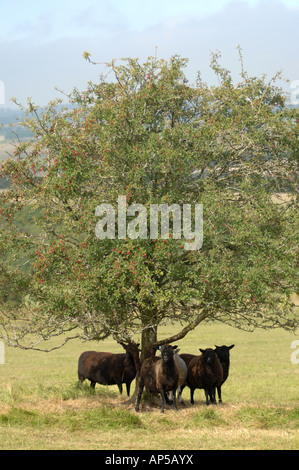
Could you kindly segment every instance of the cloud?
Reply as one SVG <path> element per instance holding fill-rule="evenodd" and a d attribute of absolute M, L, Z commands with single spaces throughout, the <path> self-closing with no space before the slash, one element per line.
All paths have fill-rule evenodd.
<path fill-rule="evenodd" d="M 287 77 L 291 79 L 299 78 L 298 46 L 299 42 L 298 26 L 299 22 L 299 10 L 290 10 L 277 1 L 263 1 L 254 6 L 249 6 L 243 2 L 232 2 L 220 11 L 204 18 L 193 16 L 177 17 L 166 20 L 143 32 L 135 41 L 144 47 L 158 45 L 160 56 L 167 56 L 176 53 L 189 58 L 191 63 L 190 72 L 200 68 L 208 81 L 211 77 L 209 69 L 210 52 L 219 49 L 222 53 L 224 66 L 232 70 L 235 76 L 238 72 L 239 66 L 236 48 L 239 44 L 244 51 L 245 61 L 249 74 L 258 75 L 265 73 L 270 76 L 274 74 L 278 69 L 282 69 Z M 128 47 L 128 42 L 123 44 Z"/>
<path fill-rule="evenodd" d="M 128 18 L 110 2 L 106 1 L 101 3 L 93 4 L 83 8 L 78 14 L 75 14 L 72 20 L 73 26 L 84 35 L 92 36 L 92 35 L 96 34 L 114 33 L 119 34 L 119 32 L 127 29 L 129 24 Z"/>
<path fill-rule="evenodd" d="M 155 53 L 155 47 L 158 46 L 158 58 L 168 58 L 175 53 L 191 59 L 186 73 L 192 82 L 195 78 L 197 70 L 201 71 L 203 80 L 210 82 L 214 79 L 209 67 L 211 51 L 222 50 L 222 64 L 231 70 L 237 80 L 240 68 L 236 46 L 241 45 L 245 58 L 245 66 L 249 74 L 259 76 L 265 73 L 270 77 L 279 69 L 283 70 L 285 76 L 291 80 L 299 79 L 298 38 L 299 10 L 291 10 L 277 1 L 262 1 L 253 6 L 240 2 L 232 2 L 216 13 L 203 16 L 190 15 L 169 17 L 143 29 L 132 31 L 124 14 L 115 9 L 107 2 L 101 3 L 101 9 L 93 5 L 83 8 L 79 16 L 70 17 L 66 32 L 74 31 L 72 37 L 67 35 L 51 41 L 34 43 L 21 41 L 8 42 L 0 44 L 1 66 L 0 80 L 5 84 L 7 97 L 17 96 L 24 102 L 27 96 L 32 96 L 37 103 L 44 104 L 57 94 L 54 90 L 55 85 L 70 92 L 74 86 L 84 90 L 89 79 L 96 81 L 104 66 L 93 66 L 82 59 L 82 52 L 87 50 L 95 61 L 108 62 L 113 58 L 130 57 L 138 57 L 142 60 Z M 48 27 L 53 27 L 51 16 Z M 47 21 L 43 19 L 45 26 Z"/>

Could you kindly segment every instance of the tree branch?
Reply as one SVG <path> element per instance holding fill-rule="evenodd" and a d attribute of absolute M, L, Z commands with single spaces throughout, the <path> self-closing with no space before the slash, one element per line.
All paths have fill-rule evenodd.
<path fill-rule="evenodd" d="M 156 347 L 161 345 L 168 344 L 169 344 L 184 338 L 188 333 L 199 325 L 205 318 L 209 316 L 209 312 L 205 310 L 204 310 L 191 322 L 180 332 L 172 336 L 162 340 L 160 340 L 150 346 Z"/>

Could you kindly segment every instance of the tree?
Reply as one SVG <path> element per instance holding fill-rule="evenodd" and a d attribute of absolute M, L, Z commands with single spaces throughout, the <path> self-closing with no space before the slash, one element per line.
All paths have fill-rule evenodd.
<path fill-rule="evenodd" d="M 23 125 L 35 133 L 32 140 L 18 143 L 12 156 L 2 164 L 2 176 L 11 178 L 10 190 L 1 194 L 1 259 L 2 279 L 9 279 L 2 291 L 1 317 L 2 335 L 9 343 L 25 348 L 39 348 L 40 341 L 63 334 L 63 344 L 71 338 L 100 341 L 112 335 L 117 341 L 130 342 L 137 334 L 142 340 L 142 356 L 146 355 L 148 346 L 179 340 L 204 320 L 218 320 L 242 329 L 281 327 L 292 331 L 298 326 L 291 295 L 297 291 L 295 258 L 297 249 L 296 230 L 298 151 L 298 110 L 286 108 L 284 94 L 277 84 L 278 74 L 267 83 L 266 78 L 249 77 L 244 70 L 241 51 L 241 81 L 235 85 L 229 71 L 220 66 L 220 53 L 213 54 L 211 66 L 218 78 L 218 85 L 209 86 L 199 78 L 192 86 L 183 72 L 188 60 L 175 56 L 168 61 L 149 58 L 143 65 L 136 59 L 127 59 L 120 66 L 114 61 L 106 66 L 112 77 L 102 75 L 98 83 L 89 83 L 86 92 L 73 91 L 68 97 L 70 106 L 62 106 L 62 99 L 50 103 L 44 110 L 29 101 Z M 127 206 L 141 203 L 149 214 L 151 204 L 203 205 L 203 246 L 198 250 L 185 250 L 185 240 L 177 238 L 171 225 L 169 239 L 149 238 L 149 219 L 145 228 L 147 238 L 124 237 L 119 226 L 115 224 L 115 238 L 97 239 L 94 228 L 101 219 L 95 214 L 99 204 L 110 204 L 118 217 L 118 199 L 125 195 Z M 159 326 L 168 322 L 182 325 L 175 336 L 162 340 L 157 335 Z M 19 226 L 25 211 L 31 216 L 35 229 Z M 128 218 L 135 228 L 136 236 L 141 235 L 141 223 L 136 214 Z M 12 307 L 6 300 L 9 293 L 17 293 L 17 304 Z"/>

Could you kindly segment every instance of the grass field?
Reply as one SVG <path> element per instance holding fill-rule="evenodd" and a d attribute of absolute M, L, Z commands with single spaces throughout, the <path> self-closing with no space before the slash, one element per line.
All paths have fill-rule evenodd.
<path fill-rule="evenodd" d="M 102 343 L 84 344 L 77 342 L 69 343 L 62 349 L 47 353 L 5 348 L 5 364 L 0 365 L 0 449 L 103 449 L 107 450 L 128 449 L 168 450 L 223 449 L 299 449 L 299 364 L 291 363 L 291 343 L 299 337 L 280 330 L 245 333 L 221 324 L 206 324 L 199 327 L 178 343 L 182 352 L 197 353 L 199 347 L 227 344 L 236 344 L 231 353 L 231 364 L 230 375 L 222 390 L 223 404 L 205 406 L 203 390 L 195 391 L 195 406 L 190 405 L 188 388 L 183 391 L 186 407 L 179 407 L 178 413 L 167 407 L 164 415 L 160 414 L 160 409 L 143 404 L 140 413 L 135 413 L 133 404 L 125 404 L 126 396 L 120 397 L 117 387 L 96 385 L 95 391 L 91 391 L 88 383 L 77 385 L 77 358 L 82 351 L 92 349 L 120 352 L 121 348 L 111 340 Z M 178 330 L 174 326 L 160 329 L 160 338 Z"/>

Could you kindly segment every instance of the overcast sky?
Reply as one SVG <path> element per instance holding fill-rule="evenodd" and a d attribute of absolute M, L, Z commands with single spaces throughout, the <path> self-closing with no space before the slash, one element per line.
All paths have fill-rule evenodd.
<path fill-rule="evenodd" d="M 209 65 L 211 51 L 220 50 L 222 54 L 222 64 L 233 72 L 238 80 L 239 65 L 236 47 L 241 45 L 245 58 L 245 65 L 250 76 L 266 74 L 270 77 L 278 70 L 282 70 L 285 77 L 292 81 L 299 80 L 299 0 L 248 0 L 240 1 L 218 0 L 152 0 L 148 2 L 132 0 L 53 0 L 44 3 L 39 0 L 0 0 L 0 80 L 5 88 L 5 102 L 0 107 L 13 107 L 10 99 L 13 95 L 23 104 L 29 96 L 37 104 L 43 105 L 60 94 L 54 88 L 64 89 L 68 94 L 74 87 L 84 90 L 89 80 L 96 81 L 99 73 L 104 72 L 104 66 L 92 66 L 81 57 L 84 51 L 90 52 L 94 60 L 100 62 L 123 57 L 138 57 L 142 60 L 155 53 L 156 45 L 158 58 L 168 58 L 175 53 L 190 59 L 187 75 L 192 82 L 196 77 L 196 73 L 199 69 L 205 82 L 213 82 L 213 77 Z"/>

